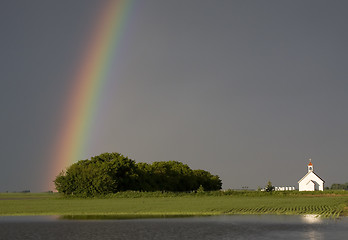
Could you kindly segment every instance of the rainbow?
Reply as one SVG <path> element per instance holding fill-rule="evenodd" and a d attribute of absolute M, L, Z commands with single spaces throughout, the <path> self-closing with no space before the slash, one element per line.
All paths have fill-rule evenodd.
<path fill-rule="evenodd" d="M 103 6 L 91 35 L 91 38 L 87 44 L 87 48 L 81 62 L 81 64 L 75 76 L 73 77 L 71 91 L 63 111 L 62 127 L 51 155 L 52 170 L 49 174 L 50 183 L 59 173 L 73 163 L 81 159 L 84 154 L 86 144 L 88 136 L 88 130 L 91 126 L 95 114 L 98 107 L 98 99 L 100 99 L 101 93 L 108 78 L 108 74 L 120 42 L 133 1 L 134 0 L 110 0 Z"/>

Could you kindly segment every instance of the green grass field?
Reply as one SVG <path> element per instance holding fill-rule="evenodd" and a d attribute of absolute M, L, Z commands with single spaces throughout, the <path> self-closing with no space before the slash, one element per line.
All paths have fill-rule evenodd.
<path fill-rule="evenodd" d="M 0 195 L 0 215 L 51 215 L 80 216 L 96 215 L 121 216 L 192 216 L 242 214 L 311 214 L 320 215 L 324 217 L 336 217 L 347 215 L 348 198 L 348 194 L 338 194 L 328 193 L 324 194 L 312 193 L 303 194 L 298 192 L 278 193 L 273 194 L 256 192 L 252 193 L 248 192 L 242 193 L 223 194 L 218 192 L 199 194 L 151 193 L 137 193 L 127 192 L 113 195 L 102 198 L 69 198 L 56 194 L 4 193 Z"/>

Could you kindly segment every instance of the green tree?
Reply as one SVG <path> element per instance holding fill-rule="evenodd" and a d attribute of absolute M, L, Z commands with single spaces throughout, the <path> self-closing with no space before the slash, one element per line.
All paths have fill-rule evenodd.
<path fill-rule="evenodd" d="M 151 171 L 157 190 L 166 191 L 188 191 L 192 190 L 193 185 L 192 176 L 192 171 L 189 166 L 180 162 L 174 161 L 164 161 L 160 162 L 154 162 L 151 166 Z"/>
<path fill-rule="evenodd" d="M 334 190 L 340 190 L 338 189 L 344 190 L 348 190 L 348 183 L 342 184 L 334 183 L 331 185 L 331 189 Z"/>
<path fill-rule="evenodd" d="M 209 172 L 204 170 L 193 170 L 194 182 L 194 189 L 198 189 L 202 184 L 202 186 L 206 191 L 219 190 L 221 189 L 222 185 L 222 183 L 220 179 L 217 175 L 213 175 Z"/>
<path fill-rule="evenodd" d="M 273 192 L 275 188 L 272 184 L 271 181 L 268 181 L 268 182 L 265 189 L 266 192 Z"/>
<path fill-rule="evenodd" d="M 89 160 L 81 160 L 67 168 L 66 172 L 61 172 L 56 178 L 54 182 L 58 191 L 68 195 L 93 196 L 130 190 L 145 191 L 188 191 L 197 190 L 201 185 L 204 190 L 220 190 L 222 183 L 218 176 L 210 174 L 209 172 L 202 170 L 193 170 L 186 164 L 176 161 L 169 161 L 155 162 L 151 164 L 143 163 L 137 163 L 133 160 L 118 153 L 104 153 L 93 157 Z"/>
<path fill-rule="evenodd" d="M 136 190 L 145 191 L 154 191 L 158 190 L 154 177 L 154 174 L 152 170 L 152 166 L 149 164 L 139 162 L 141 163 L 137 163 L 136 169 L 138 177 L 137 182 L 138 189 Z"/>
<path fill-rule="evenodd" d="M 137 177 L 136 170 L 136 166 L 134 161 L 117 153 L 105 153 L 91 158 L 91 160 L 82 160 L 70 166 L 65 172 L 61 172 L 56 178 L 54 182 L 58 191 L 67 194 L 75 194 L 85 196 L 92 196 L 111 193 L 119 191 L 130 190 L 136 190 L 136 181 Z"/>

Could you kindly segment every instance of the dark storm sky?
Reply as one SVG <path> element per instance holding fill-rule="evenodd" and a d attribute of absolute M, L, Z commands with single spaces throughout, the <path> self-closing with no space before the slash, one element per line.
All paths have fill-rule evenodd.
<path fill-rule="evenodd" d="M 113 78 L 104 89 L 88 142 L 88 150 L 83 158 L 106 152 L 119 152 L 139 162 L 170 160 L 182 161 L 195 169 L 204 169 L 220 176 L 224 188 L 263 187 L 269 179 L 275 185 L 297 186 L 297 182 L 306 172 L 307 159 L 312 158 L 315 170 L 328 186 L 335 182 L 348 182 L 347 171 L 348 104 L 347 58 L 348 54 L 347 1 L 279 1 L 146 0 L 134 1 L 117 55 L 117 67 L 112 74 Z M 0 191 L 17 191 L 28 189 L 35 191 L 47 191 L 44 176 L 51 163 L 49 154 L 58 133 L 63 105 L 73 77 L 101 9 L 107 1 L 77 0 L 73 1 L 33 0 L 3 0 L 0 4 L 0 92 L 1 165 L 0 172 Z"/>

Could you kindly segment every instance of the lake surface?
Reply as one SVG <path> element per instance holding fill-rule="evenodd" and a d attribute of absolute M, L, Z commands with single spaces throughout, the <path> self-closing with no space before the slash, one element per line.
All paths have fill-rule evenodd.
<path fill-rule="evenodd" d="M 347 239 L 348 233 L 348 219 L 347 217 L 336 220 L 328 219 L 323 219 L 311 216 L 251 215 L 233 216 L 193 217 L 187 218 L 165 218 L 113 220 L 68 220 L 53 216 L 5 217 L 0 217 L 0 239 L 8 240 L 23 239 L 43 239 L 48 240 L 65 239 L 69 240 L 94 239 L 98 240 L 117 239 L 125 239 L 129 240 L 142 239 L 193 239 L 197 240 L 204 239 L 292 239 Z"/>

